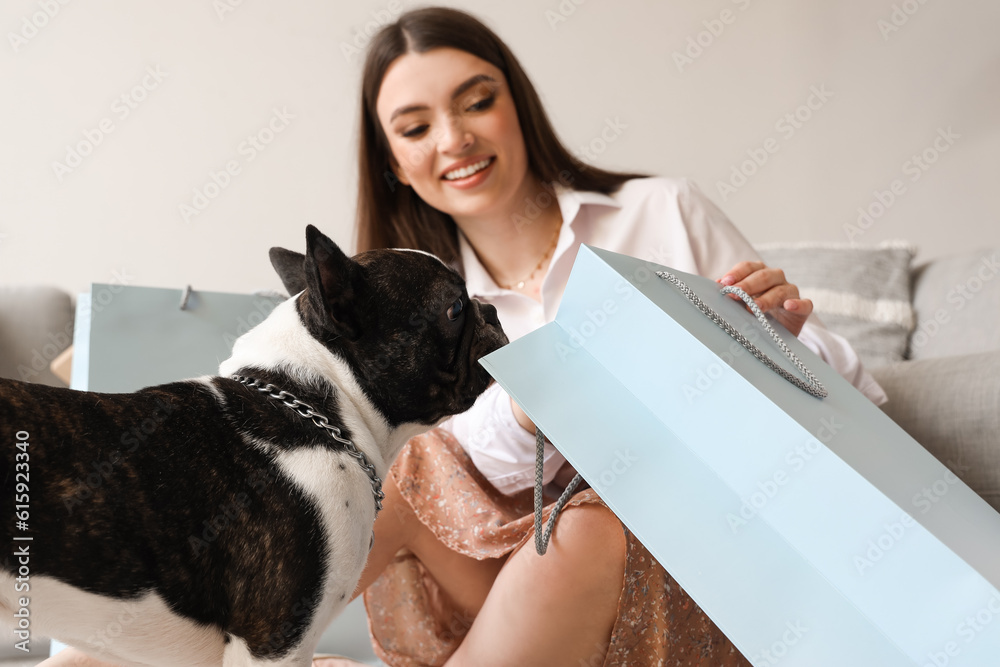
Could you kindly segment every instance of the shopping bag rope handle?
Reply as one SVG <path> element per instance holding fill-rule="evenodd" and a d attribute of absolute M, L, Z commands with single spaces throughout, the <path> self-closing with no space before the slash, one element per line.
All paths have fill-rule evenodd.
<path fill-rule="evenodd" d="M 772 370 L 796 386 L 819 398 L 824 398 L 829 394 L 824 386 L 804 365 L 789 348 L 767 320 L 764 314 L 750 296 L 741 288 L 730 286 L 723 287 L 721 294 L 734 294 L 744 301 L 779 347 L 802 374 L 808 378 L 808 383 L 795 376 L 776 364 L 773 360 L 708 305 L 681 280 L 668 271 L 657 271 L 656 275 L 673 284 L 704 314 Z M 574 477 L 556 502 L 543 531 L 542 526 L 542 493 L 545 437 L 541 429 L 536 428 L 536 455 L 534 501 L 535 546 L 538 554 L 542 555 L 546 552 L 556 518 L 563 508 L 582 479 L 579 473 Z"/>
<path fill-rule="evenodd" d="M 536 427 L 536 455 L 534 501 L 535 516 L 534 516 L 536 553 L 543 556 L 547 549 L 556 518 L 582 479 L 581 474 L 576 474 L 567 486 L 555 504 L 543 531 L 542 526 L 542 510 L 543 500 L 542 495 L 544 458 L 543 454 L 545 437 L 541 429 Z"/>
<path fill-rule="evenodd" d="M 675 285 L 698 309 L 773 371 L 794 385 L 814 396 L 823 399 L 829 394 L 820 381 L 814 376 L 787 346 L 779 334 L 775 331 L 753 299 L 741 288 L 730 286 L 722 287 L 721 294 L 734 294 L 744 301 L 782 351 L 802 374 L 808 379 L 807 383 L 781 367 L 707 304 L 681 280 L 668 271 L 657 271 L 656 275 Z"/>

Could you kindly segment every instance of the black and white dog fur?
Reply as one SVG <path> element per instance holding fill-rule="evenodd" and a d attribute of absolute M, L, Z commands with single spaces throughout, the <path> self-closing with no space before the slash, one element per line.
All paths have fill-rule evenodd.
<path fill-rule="evenodd" d="M 309 225 L 306 255 L 272 248 L 271 261 L 292 296 L 237 342 L 218 374 L 146 388 L 131 394 L 97 394 L 0 379 L 0 444 L 4 463 L 2 539 L 6 553 L 0 573 L 0 611 L 6 624 L 30 624 L 31 636 L 57 638 L 101 659 L 122 665 L 308 665 L 323 630 L 351 599 L 369 552 L 376 510 L 371 481 L 356 459 L 327 433 L 280 402 L 229 377 L 235 373 L 275 385 L 321 412 L 371 461 L 382 480 L 406 440 L 471 407 L 491 380 L 477 360 L 508 342 L 493 307 L 469 298 L 461 276 L 434 256 L 417 251 L 375 250 L 349 258 L 328 238 Z M 15 504 L 28 505 L 27 531 L 15 524 Z M 30 620 L 23 623 L 16 614 L 25 607 Z"/>

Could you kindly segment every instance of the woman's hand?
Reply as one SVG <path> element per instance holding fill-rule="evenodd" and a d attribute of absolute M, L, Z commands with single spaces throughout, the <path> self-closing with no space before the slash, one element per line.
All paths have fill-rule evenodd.
<path fill-rule="evenodd" d="M 531 434 L 535 434 L 536 430 L 536 427 L 516 402 L 511 398 L 510 400 L 514 416 L 517 422 L 526 430 Z"/>
<path fill-rule="evenodd" d="M 798 288 L 793 284 L 787 282 L 784 273 L 781 269 L 767 267 L 763 262 L 753 261 L 739 262 L 717 282 L 725 286 L 740 287 L 751 296 L 762 311 L 771 315 L 794 335 L 798 336 L 802 328 L 813 309 L 812 300 L 799 298 Z M 730 294 L 728 296 L 743 303 L 736 295 Z"/>

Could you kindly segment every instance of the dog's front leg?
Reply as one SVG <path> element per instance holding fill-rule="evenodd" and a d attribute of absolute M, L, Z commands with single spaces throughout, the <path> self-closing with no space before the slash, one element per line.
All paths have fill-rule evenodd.
<path fill-rule="evenodd" d="M 310 667 L 316 648 L 316 641 L 304 641 L 299 645 L 292 648 L 286 653 L 278 657 L 273 656 L 259 657 L 254 656 L 246 642 L 242 639 L 233 636 L 224 650 L 223 661 L 223 667 Z M 307 631 L 304 636 L 309 637 L 311 633 Z"/>

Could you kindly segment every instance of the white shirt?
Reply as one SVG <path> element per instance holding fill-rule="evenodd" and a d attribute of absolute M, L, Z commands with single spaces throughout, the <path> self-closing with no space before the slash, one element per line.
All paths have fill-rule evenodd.
<path fill-rule="evenodd" d="M 554 183 L 563 222 L 555 250 L 541 287 L 541 303 L 528 296 L 499 287 L 483 266 L 460 229 L 457 236 L 469 295 L 496 306 L 502 326 L 511 341 L 553 320 L 581 243 L 665 265 L 684 272 L 716 279 L 742 261 L 762 259 L 721 210 L 688 179 L 654 177 L 629 180 L 613 195 L 569 189 L 558 183 Z M 450 418 L 440 426 L 451 431 L 483 475 L 501 492 L 510 495 L 534 485 L 535 436 L 516 423 L 507 393 L 495 382 L 467 412 Z M 829 330 L 812 314 L 797 338 L 879 406 L 888 399 L 845 339 Z M 551 444 L 546 443 L 544 483 L 549 483 L 566 460 Z"/>

